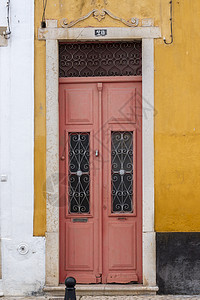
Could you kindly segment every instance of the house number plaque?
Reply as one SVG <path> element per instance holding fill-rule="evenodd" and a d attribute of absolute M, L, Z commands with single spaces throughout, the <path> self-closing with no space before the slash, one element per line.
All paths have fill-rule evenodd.
<path fill-rule="evenodd" d="M 95 29 L 95 36 L 106 36 L 107 34 L 107 29 Z"/>

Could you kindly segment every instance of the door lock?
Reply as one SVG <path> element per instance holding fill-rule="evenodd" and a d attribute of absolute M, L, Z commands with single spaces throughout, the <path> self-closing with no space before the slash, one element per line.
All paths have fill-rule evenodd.
<path fill-rule="evenodd" d="M 95 156 L 98 157 L 99 155 L 99 150 L 96 150 L 95 152 Z"/>

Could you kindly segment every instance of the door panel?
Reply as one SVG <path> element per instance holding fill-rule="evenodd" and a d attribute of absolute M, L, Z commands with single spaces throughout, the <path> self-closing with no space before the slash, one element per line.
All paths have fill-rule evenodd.
<path fill-rule="evenodd" d="M 116 83 L 105 83 L 103 86 L 103 175 L 103 235 L 103 268 L 102 283 L 126 283 L 134 281 L 142 282 L 142 244 L 141 240 L 142 234 L 142 224 L 141 201 L 142 197 L 141 180 L 141 151 L 142 147 L 141 142 L 141 83 L 137 82 L 120 82 Z M 113 110 L 109 103 L 118 103 Z"/>
<path fill-rule="evenodd" d="M 65 105 L 66 123 L 64 124 L 91 124 L 93 123 L 94 113 L 93 109 L 94 107 L 93 88 L 88 86 L 88 87 L 87 91 L 83 86 L 83 88 L 79 87 L 65 90 L 64 97 Z"/>
<path fill-rule="evenodd" d="M 66 270 L 93 270 L 94 256 L 94 240 L 93 242 L 94 234 L 94 230 L 93 225 L 92 223 L 84 224 L 84 226 L 83 227 L 82 223 L 76 224 L 70 223 L 72 224 L 66 224 L 66 237 L 67 237 L 66 241 L 70 241 L 70 243 L 67 242 L 66 247 L 67 250 L 65 255 L 66 259 Z"/>
<path fill-rule="evenodd" d="M 120 89 L 120 84 L 118 84 L 115 88 L 110 87 L 107 92 L 108 93 L 107 97 L 108 105 L 107 109 L 108 113 L 108 122 L 111 123 L 130 123 L 135 123 L 135 119 L 136 99 L 136 89 L 131 87 L 129 88 L 121 87 Z"/>
<path fill-rule="evenodd" d="M 95 149 L 98 149 L 98 140 L 94 138 L 94 132 L 97 132 L 99 127 L 98 122 L 98 93 L 96 83 L 72 83 L 70 84 L 60 84 L 59 94 L 60 120 L 60 281 L 63 282 L 67 276 L 74 276 L 79 283 L 96 283 L 96 279 L 99 275 L 99 242 L 100 238 L 99 233 L 99 205 L 100 201 L 98 193 L 98 178 L 99 161 L 94 159 Z"/>
<path fill-rule="evenodd" d="M 128 223 L 120 222 L 122 223 L 117 222 L 115 223 L 113 222 L 108 224 L 109 231 L 108 236 L 109 234 L 109 243 L 108 247 L 109 251 L 109 255 L 108 259 L 109 263 L 109 270 L 119 270 L 136 269 L 136 231 L 136 227 L 134 223 Z M 120 243 L 120 248 L 119 246 Z"/>
<path fill-rule="evenodd" d="M 61 80 L 59 89 L 60 129 L 60 269 L 60 283 L 64 282 L 66 276 L 74 276 L 78 283 L 126 283 L 134 281 L 142 283 L 142 212 L 141 205 L 142 193 L 141 152 L 142 148 L 141 139 L 142 135 L 141 104 L 141 82 L 127 77 L 125 80 L 102 78 L 100 83 L 97 78 L 88 78 L 81 81 L 69 79 Z"/>

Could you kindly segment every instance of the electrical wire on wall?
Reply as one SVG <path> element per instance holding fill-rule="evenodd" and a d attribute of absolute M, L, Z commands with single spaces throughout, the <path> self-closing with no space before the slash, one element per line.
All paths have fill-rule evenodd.
<path fill-rule="evenodd" d="M 173 43 L 173 19 L 172 21 L 173 13 L 173 5 L 172 0 L 169 2 L 170 6 L 170 26 L 171 32 L 170 36 L 171 40 L 170 42 L 167 42 L 165 36 L 163 39 L 165 44 L 168 45 L 169 45 Z"/>
<path fill-rule="evenodd" d="M 7 29 L 5 33 L 4 32 L 4 37 L 7 39 L 9 39 L 11 34 L 10 21 L 10 0 L 7 0 L 7 6 L 6 4 L 7 10 Z"/>
<path fill-rule="evenodd" d="M 41 24 L 41 28 L 46 28 L 46 22 L 45 15 L 47 3 L 47 0 L 43 0 L 43 11 Z"/>

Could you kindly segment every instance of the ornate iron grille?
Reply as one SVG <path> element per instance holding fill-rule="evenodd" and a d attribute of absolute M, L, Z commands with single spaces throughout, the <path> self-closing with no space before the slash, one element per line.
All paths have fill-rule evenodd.
<path fill-rule="evenodd" d="M 112 187 L 112 213 L 122 213 L 133 212 L 133 132 L 112 132 L 111 145 L 111 163 L 112 163 L 111 167 Z"/>
<path fill-rule="evenodd" d="M 90 213 L 90 169 L 89 160 L 90 152 L 89 141 L 90 137 L 89 133 L 69 133 L 69 172 L 68 176 L 69 180 L 69 213 L 76 213 L 80 214 L 85 213 Z"/>
<path fill-rule="evenodd" d="M 141 41 L 134 41 L 132 42 L 123 42 L 101 43 L 84 43 L 64 44 L 60 44 L 59 49 L 59 77 L 85 77 L 108 76 L 131 76 L 142 75 L 142 54 Z"/>

